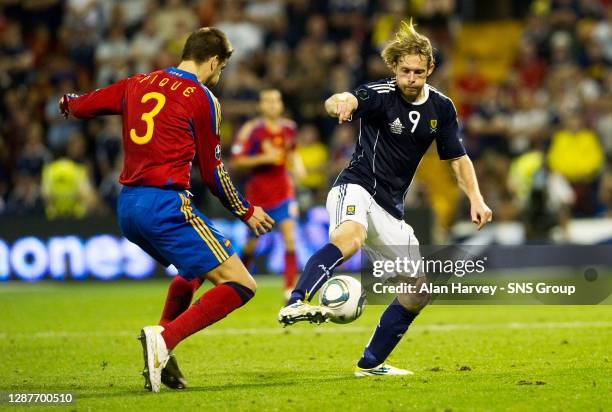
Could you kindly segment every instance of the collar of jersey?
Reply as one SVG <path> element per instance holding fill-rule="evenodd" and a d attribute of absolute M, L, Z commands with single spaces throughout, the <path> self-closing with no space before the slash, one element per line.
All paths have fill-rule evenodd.
<path fill-rule="evenodd" d="M 164 69 L 164 71 L 170 74 L 178 77 L 185 78 L 195 81 L 196 83 L 200 83 L 199 82 L 195 74 L 173 67 L 168 68 Z"/>
<path fill-rule="evenodd" d="M 425 103 L 428 99 L 430 91 L 429 85 L 425 83 L 424 88 L 424 95 L 420 100 L 412 102 L 407 102 L 413 105 L 421 105 Z"/>

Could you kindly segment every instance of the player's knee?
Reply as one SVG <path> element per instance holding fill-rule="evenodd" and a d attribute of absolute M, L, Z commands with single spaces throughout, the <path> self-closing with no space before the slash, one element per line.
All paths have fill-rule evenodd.
<path fill-rule="evenodd" d="M 257 287 L 256 282 L 242 262 L 235 253 L 231 257 L 222 264 L 210 272 L 206 274 L 206 278 L 210 280 L 215 285 L 223 283 L 234 283 L 250 290 L 255 294 Z"/>
<path fill-rule="evenodd" d="M 235 291 L 242 301 L 242 305 L 246 304 L 250 300 L 255 296 L 256 286 L 254 280 L 252 285 L 248 286 L 238 282 L 231 281 L 224 284 L 230 287 Z"/>
<path fill-rule="evenodd" d="M 416 297 L 414 294 L 405 294 L 403 295 L 398 295 L 398 302 L 406 309 L 412 312 L 417 313 L 421 311 L 427 304 L 429 300 L 428 294 L 425 294 L 425 296 L 420 296 Z"/>
<path fill-rule="evenodd" d="M 341 252 L 344 258 L 346 259 L 354 255 L 361 246 L 358 238 L 352 237 L 342 236 L 344 237 L 339 237 L 331 238 L 331 243 L 335 245 Z"/>
<path fill-rule="evenodd" d="M 339 248 L 345 258 L 351 257 L 353 255 L 361 248 L 365 240 L 365 231 L 355 230 L 349 230 L 351 231 L 334 232 L 330 237 L 330 241 Z"/>
<path fill-rule="evenodd" d="M 419 279 L 416 283 L 417 288 L 415 293 L 407 293 L 398 295 L 397 299 L 400 304 L 406 309 L 412 312 L 418 313 L 430 302 L 431 298 L 431 294 L 427 291 L 420 291 L 420 284 L 423 282 Z"/>
<path fill-rule="evenodd" d="M 245 279 L 241 279 L 240 284 L 245 287 L 251 290 L 254 296 L 254 293 L 255 295 L 257 289 L 257 285 L 255 279 L 251 276 L 250 275 Z"/>

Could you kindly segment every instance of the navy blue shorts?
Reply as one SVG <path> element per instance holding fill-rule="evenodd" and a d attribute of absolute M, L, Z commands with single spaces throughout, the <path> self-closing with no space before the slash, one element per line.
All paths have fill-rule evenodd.
<path fill-rule="evenodd" d="M 227 260 L 234 252 L 230 242 L 216 229 L 208 218 L 191 205 L 189 192 L 152 187 L 131 187 L 125 186 L 118 199 L 118 218 L 121 231 L 126 238 L 140 247 L 165 267 L 172 263 L 184 278 L 190 280 L 205 274 Z"/>

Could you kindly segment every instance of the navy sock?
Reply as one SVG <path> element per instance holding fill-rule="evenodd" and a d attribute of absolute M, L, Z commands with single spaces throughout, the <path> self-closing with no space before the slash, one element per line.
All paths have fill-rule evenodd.
<path fill-rule="evenodd" d="M 304 301 L 307 293 L 310 299 L 316 292 L 332 275 L 333 269 L 343 261 L 343 257 L 341 251 L 333 243 L 328 243 L 312 255 L 306 264 L 303 272 L 299 278 L 297 284 L 292 293 L 287 305 L 290 305 L 300 300 Z"/>
<path fill-rule="evenodd" d="M 384 362 L 392 351 L 400 341 L 402 336 L 407 330 L 412 322 L 418 314 L 410 311 L 401 306 L 396 298 L 387 308 L 382 315 L 378 325 L 358 364 L 359 368 L 369 369 L 377 366 Z"/>

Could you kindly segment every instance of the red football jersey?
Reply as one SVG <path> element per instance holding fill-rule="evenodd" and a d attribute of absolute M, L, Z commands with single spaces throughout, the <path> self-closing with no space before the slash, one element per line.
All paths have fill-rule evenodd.
<path fill-rule="evenodd" d="M 119 182 L 128 186 L 150 186 L 190 189 L 190 172 L 194 156 L 198 155 L 198 165 L 203 180 L 209 188 L 233 214 L 243 219 L 248 219 L 252 213 L 252 207 L 236 190 L 223 166 L 219 134 L 221 117 L 220 104 L 211 91 L 200 83 L 194 74 L 175 68 L 170 68 L 146 74 L 136 75 L 69 101 L 69 112 L 76 117 L 86 119 L 101 115 L 123 115 L 123 129 L 124 165 Z"/>
<path fill-rule="evenodd" d="M 277 165 L 266 165 L 255 167 L 246 183 L 245 192 L 248 198 L 256 204 L 266 209 L 274 208 L 286 201 L 295 197 L 294 187 L 286 166 L 287 155 L 295 149 L 296 124 L 292 121 L 287 119 L 281 119 L 277 130 L 268 129 L 261 118 L 244 125 L 232 148 L 232 156 L 252 156 L 262 153 L 264 144 L 270 144 L 282 149 L 286 154 L 282 163 Z"/>

